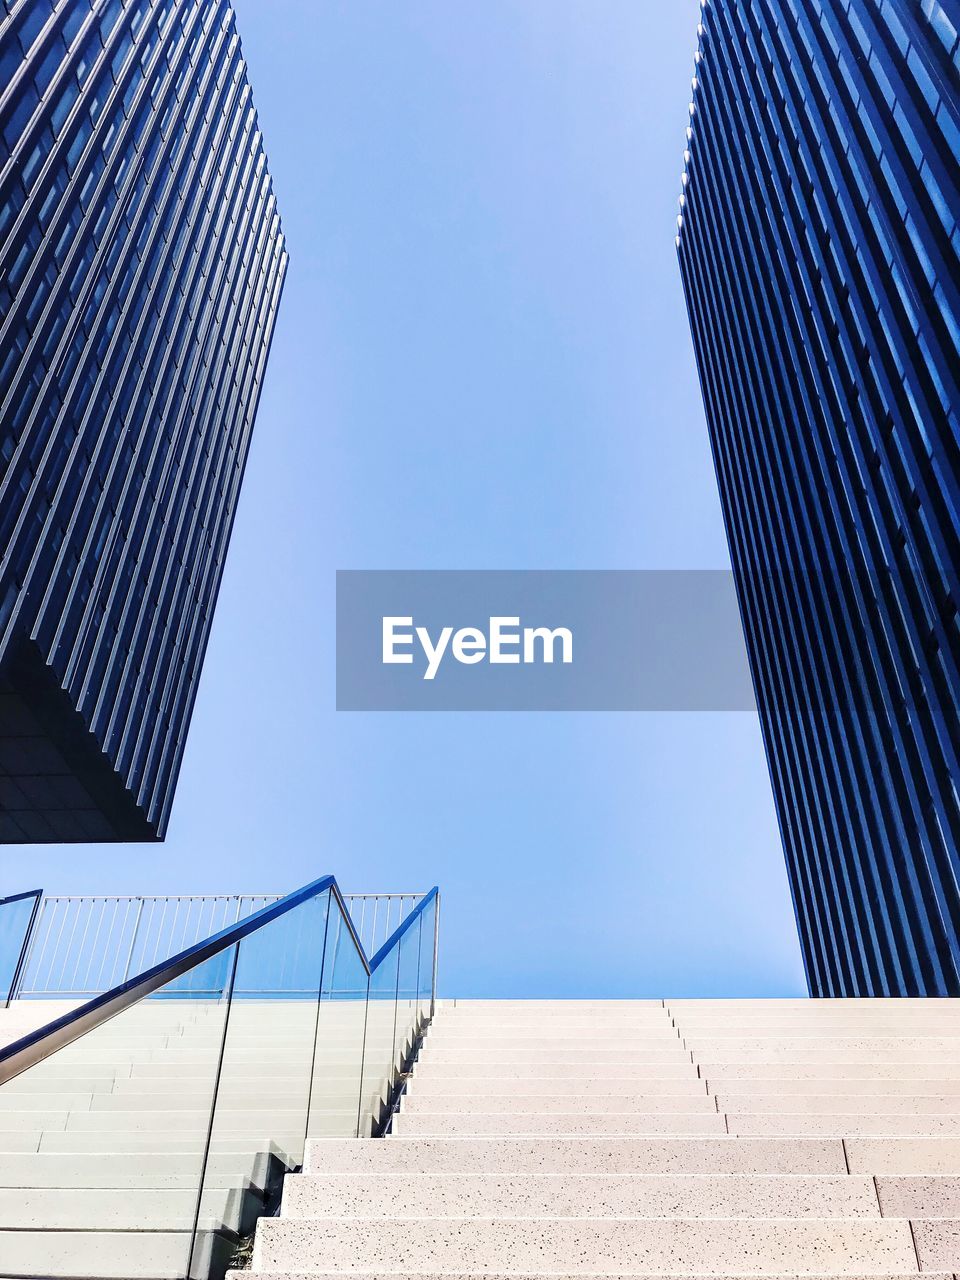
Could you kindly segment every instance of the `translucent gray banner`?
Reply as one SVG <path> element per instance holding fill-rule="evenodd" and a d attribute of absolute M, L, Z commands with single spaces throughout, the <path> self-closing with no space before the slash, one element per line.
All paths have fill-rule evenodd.
<path fill-rule="evenodd" d="M 755 707 L 732 574 L 723 570 L 552 571 L 524 570 L 457 571 L 439 570 L 391 571 L 339 571 L 337 577 L 337 709 L 371 712 L 452 712 L 456 710 L 567 710 L 573 712 L 668 710 L 753 711 Z"/>
<path fill-rule="evenodd" d="M 657 571 L 340 571 L 337 575 L 337 709 L 353 711 L 750 711 L 755 705 L 732 574 L 725 570 Z"/>

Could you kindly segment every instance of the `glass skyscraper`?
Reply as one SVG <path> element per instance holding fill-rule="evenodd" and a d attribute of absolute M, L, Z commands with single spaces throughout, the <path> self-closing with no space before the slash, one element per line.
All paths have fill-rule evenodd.
<path fill-rule="evenodd" d="M 956 0 L 703 0 L 677 244 L 722 502 L 810 989 L 816 995 L 960 995 L 960 228 L 960 3 Z"/>
<path fill-rule="evenodd" d="M 277 208 L 231 7 L 223 0 L 0 0 L 0 841 L 155 839 L 166 827 L 244 467 L 287 261 Z"/>

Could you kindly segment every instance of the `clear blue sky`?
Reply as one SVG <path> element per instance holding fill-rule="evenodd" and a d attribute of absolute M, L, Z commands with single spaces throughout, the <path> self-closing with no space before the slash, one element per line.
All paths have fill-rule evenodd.
<path fill-rule="evenodd" d="M 334 712 L 334 573 L 337 568 L 586 568 L 725 567 L 726 548 L 673 244 L 698 0 L 404 0 L 235 0 L 292 259 L 286 293 L 168 838 L 163 846 L 50 847 L 1 852 L 10 891 L 38 883 L 51 892 L 283 891 L 330 870 L 346 890 L 412 889 L 438 882 L 443 890 L 441 980 L 446 995 L 797 994 L 805 988 L 758 724 L 751 715 L 370 715 Z"/>

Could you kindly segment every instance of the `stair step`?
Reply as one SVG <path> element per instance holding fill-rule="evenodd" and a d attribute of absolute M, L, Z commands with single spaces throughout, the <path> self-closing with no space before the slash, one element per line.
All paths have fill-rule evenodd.
<path fill-rule="evenodd" d="M 582 1111 L 531 1115 L 487 1113 L 470 1109 L 459 1114 L 403 1111 L 392 1119 L 392 1137 L 436 1135 L 460 1136 L 503 1135 L 555 1135 L 706 1134 L 722 1134 L 726 1132 L 724 1117 L 714 1110 L 697 1113 L 661 1111 L 641 1113 L 625 1108 L 620 1112 L 589 1114 Z"/>
<path fill-rule="evenodd" d="M 678 1064 L 691 1061 L 690 1054 L 676 1041 L 666 1048 L 650 1048 L 647 1043 L 638 1047 L 596 1048 L 589 1044 L 564 1049 L 536 1048 L 525 1049 L 498 1048 L 496 1054 L 497 1069 L 501 1065 L 546 1063 L 572 1066 L 617 1063 L 640 1067 L 653 1063 Z M 420 1056 L 427 1063 L 464 1065 L 474 1063 L 482 1053 L 485 1057 L 491 1049 L 488 1044 L 469 1050 L 426 1047 Z"/>
<path fill-rule="evenodd" d="M 490 1032 L 507 1037 L 514 1035 L 566 1035 L 579 1037 L 585 1034 L 621 1034 L 626 1037 L 668 1033 L 676 1035 L 676 1023 L 665 1012 L 658 1010 L 650 1013 L 622 1015 L 590 1015 L 585 1013 L 556 1016 L 537 1015 L 524 1018 L 513 1016 L 451 1016 L 445 1013 L 437 1017 L 426 1033 L 431 1037 L 486 1034 Z"/>
<path fill-rule="evenodd" d="M 159 1189 L 187 1187 L 197 1191 L 200 1171 L 199 1154 L 149 1153 L 149 1164 L 137 1153 L 115 1151 L 97 1154 L 34 1153 L 14 1156 L 0 1155 L 0 1187 L 12 1188 L 73 1187 L 111 1188 L 151 1186 Z M 230 1154 L 210 1155 L 207 1165 L 207 1177 L 214 1186 L 250 1185 L 259 1189 L 266 1188 L 269 1171 L 269 1157 L 266 1153 L 252 1157 L 246 1151 Z"/>
<path fill-rule="evenodd" d="M 364 1220 L 264 1218 L 258 1223 L 252 1267 L 269 1270 L 297 1269 L 309 1258 L 320 1258 L 332 1270 L 367 1272 L 378 1269 L 410 1271 L 415 1267 L 442 1272 L 494 1270 L 573 1273 L 698 1272 L 716 1277 L 745 1272 L 766 1276 L 792 1270 L 806 1275 L 872 1272 L 917 1273 L 917 1263 L 910 1223 L 901 1219 L 761 1219 L 635 1218 L 601 1219 L 555 1218 L 543 1219 L 508 1218 Z M 960 1266 L 960 1254 L 953 1262 L 942 1232 L 929 1249 L 939 1248 L 939 1270 Z"/>
<path fill-rule="evenodd" d="M 660 1098 L 707 1097 L 706 1081 L 697 1078 L 694 1070 L 662 1078 L 625 1078 L 618 1075 L 605 1075 L 588 1078 L 578 1073 L 552 1077 L 533 1076 L 522 1078 L 507 1079 L 499 1072 L 482 1076 L 453 1072 L 448 1075 L 423 1072 L 419 1064 L 413 1073 L 413 1097 L 417 1100 L 454 1098 L 480 1101 L 484 1107 L 495 1102 L 498 1108 L 510 1099 L 535 1099 L 541 1096 L 587 1099 L 592 1097 L 617 1096 Z"/>
<path fill-rule="evenodd" d="M 562 1205 L 564 1216 L 597 1218 L 606 1217 L 808 1217 L 879 1218 L 880 1208 L 872 1177 L 845 1174 L 813 1176 L 663 1175 L 575 1176 L 562 1174 L 515 1176 L 477 1175 L 424 1175 L 412 1171 L 407 1175 L 291 1175 L 284 1181 L 283 1216 L 289 1219 L 350 1217 L 377 1218 L 551 1217 Z M 887 1195 L 891 1209 L 887 1217 L 910 1217 L 924 1199 L 924 1188 L 913 1179 L 901 1185 L 891 1181 Z M 945 1179 L 949 1186 L 935 1192 L 934 1206 L 960 1214 L 960 1198 L 953 1179 Z M 910 1212 L 892 1212 L 897 1204 L 910 1208 Z"/>
<path fill-rule="evenodd" d="M 915 1175 L 928 1175 L 941 1174 L 960 1175 L 960 1141 L 952 1138 L 920 1137 L 885 1137 L 881 1138 L 859 1137 L 844 1140 L 844 1148 L 851 1173 Z"/>
<path fill-rule="evenodd" d="M 497 1081 L 563 1078 L 571 1080 L 596 1080 L 623 1079 L 647 1081 L 653 1079 L 698 1080 L 697 1069 L 688 1055 L 674 1058 L 668 1061 L 651 1063 L 630 1059 L 602 1064 L 587 1060 L 553 1061 L 502 1062 L 498 1054 L 495 1076 Z M 429 1079 L 460 1080 L 470 1077 L 470 1067 L 475 1072 L 486 1059 L 474 1057 L 467 1062 L 450 1063 L 437 1061 L 422 1055 L 416 1064 L 415 1075 L 418 1081 Z"/>
<path fill-rule="evenodd" d="M 180 1280 L 185 1275 L 190 1237 L 189 1232 L 127 1232 L 2 1230 L 0 1234 L 0 1255 L 5 1275 L 40 1280 L 53 1276 L 78 1277 L 95 1277 L 99 1280 L 137 1280 L 140 1276 L 153 1280 Z"/>
<path fill-rule="evenodd" d="M 545 1272 L 521 1272 L 498 1270 L 479 1272 L 419 1272 L 405 1269 L 402 1273 L 379 1269 L 362 1272 L 363 1280 L 397 1280 L 401 1274 L 405 1280 L 474 1280 L 544 1280 Z M 356 1280 L 358 1272 L 311 1269 L 301 1269 L 227 1271 L 225 1280 Z M 549 1272 L 549 1280 L 580 1280 L 586 1273 L 594 1280 L 715 1280 L 703 1273 L 669 1273 L 664 1271 L 642 1272 L 588 1272 Z M 862 1271 L 843 1276 L 843 1280 L 906 1280 L 916 1280 L 918 1273 L 915 1264 L 912 1270 L 895 1274 L 890 1272 L 866 1274 Z M 926 1271 L 922 1280 L 960 1280 L 953 1272 Z M 765 1280 L 808 1280 L 808 1275 L 778 1273 L 765 1276 Z M 756 1272 L 728 1273 L 724 1280 L 756 1280 Z M 827 1270 L 817 1273 L 824 1280 L 839 1280 L 840 1272 Z"/>
<path fill-rule="evenodd" d="M 957 1116 L 960 1112 L 960 1091 L 937 1094 L 915 1094 L 882 1092 L 863 1094 L 858 1090 L 838 1094 L 832 1090 L 786 1097 L 781 1093 L 745 1092 L 734 1095 L 723 1089 L 714 1093 L 719 1110 L 744 1115 L 782 1114 L 801 1111 L 806 1114 L 841 1114 L 849 1116 L 877 1115 L 892 1116 L 934 1115 Z"/>
<path fill-rule="evenodd" d="M 624 998 L 599 999 L 569 998 L 550 999 L 534 998 L 500 999 L 479 999 L 440 1001 L 439 1006 L 445 1017 L 455 1017 L 465 1012 L 480 1013 L 505 1018 L 520 1013 L 536 1013 L 541 1016 L 563 1016 L 569 1013 L 623 1013 L 632 1014 L 642 1011 L 663 1011 L 667 1007 L 664 1000 L 655 998 L 641 999 Z"/>
<path fill-rule="evenodd" d="M 420 1174 L 473 1173 L 508 1175 L 559 1173 L 626 1174 L 734 1173 L 739 1174 L 839 1174 L 847 1171 L 843 1142 L 835 1139 L 738 1139 L 722 1137 L 468 1138 L 407 1138 L 384 1141 L 317 1140 L 308 1142 L 303 1171 L 315 1175 L 342 1173 L 401 1174 L 416 1169 Z M 942 1171 L 960 1173 L 960 1144 L 955 1144 L 954 1167 Z M 923 1173 L 932 1171 L 919 1167 L 885 1172 Z M 909 1158 L 920 1163 L 921 1151 L 914 1151 Z M 863 1166 L 856 1172 L 873 1173 L 872 1169 Z"/>
<path fill-rule="evenodd" d="M 751 1081 L 758 1080 L 776 1082 L 777 1089 L 789 1082 L 798 1081 L 848 1080 L 854 1082 L 917 1081 L 947 1081 L 954 1087 L 960 1084 L 960 1062 L 921 1062 L 913 1064 L 881 1063 L 871 1061 L 855 1062 L 766 1062 L 712 1063 L 708 1065 L 698 1059 L 701 1074 L 719 1088 L 718 1082 Z"/>
<path fill-rule="evenodd" d="M 641 1094 L 628 1092 L 583 1093 L 578 1097 L 573 1093 L 556 1094 L 545 1084 L 536 1095 L 474 1095 L 466 1088 L 459 1094 L 438 1095 L 424 1092 L 416 1084 L 403 1101 L 401 1114 L 429 1114 L 436 1115 L 459 1114 L 465 1111 L 503 1115 L 512 1113 L 542 1115 L 557 1112 L 569 1113 L 575 1108 L 577 1114 L 615 1114 L 621 1116 L 628 1112 L 651 1113 L 718 1113 L 715 1101 L 704 1089 L 686 1094 Z M 951 1105 L 958 1106 L 954 1098 Z"/>
<path fill-rule="evenodd" d="M 120 1194 L 106 1195 L 98 1188 L 34 1188 L 0 1189 L 0 1230 L 95 1230 L 139 1232 L 192 1230 L 200 1181 L 197 1176 L 192 1187 L 184 1190 L 139 1189 L 127 1188 Z M 201 1215 L 236 1229 L 240 1226 L 240 1202 L 243 1196 L 239 1189 L 206 1190 L 201 1205 Z"/>
<path fill-rule="evenodd" d="M 649 1050 L 669 1050 L 681 1047 L 681 1037 L 675 1028 L 665 1025 L 662 1029 L 639 1034 L 620 1032 L 615 1028 L 607 1030 L 572 1030 L 566 1033 L 551 1029 L 529 1030 L 523 1034 L 514 1033 L 506 1036 L 494 1031 L 446 1032 L 439 1030 L 424 1039 L 424 1052 L 437 1050 L 488 1051 L 492 1042 L 497 1044 L 497 1058 L 503 1052 L 534 1049 L 539 1050 L 575 1050 L 586 1054 L 599 1050 L 619 1050 L 634 1053 Z"/>
<path fill-rule="evenodd" d="M 930 1219 L 914 1222 L 913 1227 L 916 1249 L 922 1272 L 951 1269 L 955 1272 L 960 1271 L 960 1219 Z"/>
<path fill-rule="evenodd" d="M 708 1058 L 716 1052 L 732 1053 L 751 1052 L 773 1053 L 780 1056 L 800 1051 L 815 1051 L 822 1054 L 835 1053 L 858 1053 L 871 1056 L 890 1054 L 901 1055 L 947 1055 L 955 1061 L 960 1057 L 960 1038 L 940 1035 L 919 1036 L 869 1037 L 812 1034 L 805 1036 L 728 1036 L 698 1037 L 681 1028 L 682 1043 L 698 1057 Z"/>
<path fill-rule="evenodd" d="M 767 1077 L 735 1078 L 718 1077 L 712 1074 L 702 1081 L 712 1095 L 717 1095 L 737 1104 L 733 1109 L 743 1109 L 739 1104 L 748 1100 L 758 1101 L 767 1096 L 779 1099 L 782 1105 L 792 1105 L 792 1100 L 803 1099 L 802 1105 L 816 1097 L 861 1098 L 867 1106 L 872 1099 L 879 1097 L 888 1099 L 951 1098 L 956 1102 L 960 1097 L 960 1080 L 936 1079 L 927 1080 L 910 1077 L 879 1078 L 834 1077 L 823 1079 L 797 1079 L 779 1080 Z"/>
<path fill-rule="evenodd" d="M 158 1154 L 202 1155 L 206 1130 L 193 1134 L 186 1134 L 176 1137 L 166 1137 L 162 1133 L 86 1132 L 53 1132 L 30 1136 L 35 1145 L 31 1148 L 21 1148 L 47 1153 L 99 1154 L 125 1153 Z M 252 1130 L 241 1136 L 214 1134 L 212 1149 L 217 1154 L 248 1153 L 252 1150 L 275 1150 L 282 1157 L 284 1150 L 296 1150 L 303 1141 L 302 1128 L 297 1135 L 287 1135 L 286 1147 L 281 1134 L 258 1134 Z M 0 1141 L 0 1151 L 5 1145 Z"/>
<path fill-rule="evenodd" d="M 727 1113 L 726 1118 L 729 1133 L 733 1135 L 753 1136 L 818 1135 L 842 1137 L 916 1135 L 951 1137 L 960 1136 L 960 1114 L 945 1115 L 925 1114 L 906 1115 L 886 1113 L 879 1104 L 875 1115 L 856 1112 L 829 1114 L 811 1114 L 804 1112 L 787 1112 L 779 1115 Z"/>
<path fill-rule="evenodd" d="M 831 1068 L 841 1065 L 870 1068 L 881 1064 L 899 1067 L 898 1074 L 904 1074 L 903 1068 L 925 1065 L 938 1068 L 955 1066 L 958 1059 L 957 1052 L 940 1049 L 927 1049 L 807 1048 L 784 1049 L 771 1042 L 768 1047 L 751 1049 L 715 1048 L 695 1052 L 695 1060 L 705 1075 L 718 1066 L 749 1065 L 753 1064 L 818 1065 Z"/>
<path fill-rule="evenodd" d="M 878 1176 L 874 1180 L 881 1209 L 884 1217 L 905 1217 L 913 1219 L 945 1218 L 960 1219 L 960 1176 Z"/>

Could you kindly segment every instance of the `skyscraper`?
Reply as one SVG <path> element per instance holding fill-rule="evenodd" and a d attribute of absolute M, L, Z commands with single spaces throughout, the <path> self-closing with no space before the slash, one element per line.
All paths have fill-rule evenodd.
<path fill-rule="evenodd" d="M 810 989 L 816 995 L 960 995 L 960 235 L 960 5 L 957 0 L 703 0 L 677 245 L 724 513 Z"/>
<path fill-rule="evenodd" d="M 0 839 L 7 841 L 154 839 L 165 831 L 226 552 L 287 261 L 276 204 L 231 7 L 221 0 L 7 0 L 0 8 L 0 701 Z"/>

